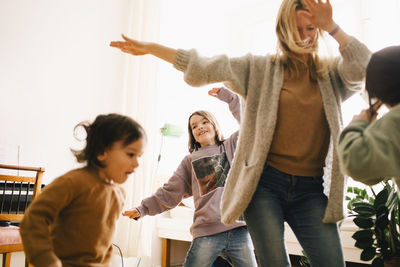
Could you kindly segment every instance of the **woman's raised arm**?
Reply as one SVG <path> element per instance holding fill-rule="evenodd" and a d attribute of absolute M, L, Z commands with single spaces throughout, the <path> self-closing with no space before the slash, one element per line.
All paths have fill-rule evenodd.
<path fill-rule="evenodd" d="M 128 53 L 132 55 L 139 56 L 143 55 L 150 54 L 170 63 L 173 64 L 177 55 L 177 50 L 161 45 L 157 43 L 145 42 L 136 40 L 129 38 L 122 34 L 123 41 L 112 41 L 110 44 L 111 47 L 119 48 L 123 52 Z"/>

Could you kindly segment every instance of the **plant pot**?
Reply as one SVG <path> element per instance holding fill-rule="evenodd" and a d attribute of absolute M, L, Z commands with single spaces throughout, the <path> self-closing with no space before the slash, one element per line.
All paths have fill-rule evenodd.
<path fill-rule="evenodd" d="M 384 267 L 396 267 L 400 266 L 400 257 L 393 257 L 390 261 L 386 262 L 384 262 Z"/>

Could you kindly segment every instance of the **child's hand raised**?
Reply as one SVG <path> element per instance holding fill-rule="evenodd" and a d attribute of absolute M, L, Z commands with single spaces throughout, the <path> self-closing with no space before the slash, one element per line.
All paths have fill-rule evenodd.
<path fill-rule="evenodd" d="M 378 112 L 379 108 L 383 105 L 383 102 L 381 101 L 377 101 L 376 103 L 372 105 L 369 109 L 365 109 L 360 112 L 360 114 L 353 116 L 353 120 L 363 120 L 370 123 L 377 119 Z"/>
<path fill-rule="evenodd" d="M 212 89 L 208 91 L 208 94 L 211 96 L 218 97 L 219 91 L 220 93 L 221 88 L 212 88 Z"/>
<path fill-rule="evenodd" d="M 125 211 L 121 214 L 124 216 L 126 216 L 130 218 L 130 219 L 134 219 L 137 220 L 140 216 L 140 212 L 136 209 L 131 210 Z"/>

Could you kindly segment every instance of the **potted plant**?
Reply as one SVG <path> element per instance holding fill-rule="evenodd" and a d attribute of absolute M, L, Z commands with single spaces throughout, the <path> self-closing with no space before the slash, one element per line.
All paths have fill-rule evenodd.
<path fill-rule="evenodd" d="M 348 208 L 350 212 L 350 216 L 354 216 L 353 222 L 360 228 L 351 236 L 355 239 L 355 247 L 362 249 L 360 259 L 364 261 L 372 261 L 372 266 L 386 267 L 391 266 L 400 266 L 400 244 L 399 221 L 400 205 L 395 186 L 391 180 L 387 179 L 381 183 L 383 188 L 376 194 L 374 187 L 369 187 L 372 192 L 372 197 L 368 194 L 366 189 L 362 189 L 355 187 L 348 187 L 347 193 L 351 196 L 347 196 L 348 204 Z"/>
<path fill-rule="evenodd" d="M 301 267 L 310 267 L 311 265 L 307 256 L 306 255 L 304 250 L 302 250 L 302 256 L 300 258 L 299 263 Z"/>

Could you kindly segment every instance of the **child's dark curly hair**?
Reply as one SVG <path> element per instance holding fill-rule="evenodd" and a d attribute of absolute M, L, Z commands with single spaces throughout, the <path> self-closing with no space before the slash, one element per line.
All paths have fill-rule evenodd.
<path fill-rule="evenodd" d="M 76 125 L 74 129 L 75 135 L 74 133 L 75 138 L 79 140 L 76 135 L 75 130 L 80 127 L 83 127 L 86 132 L 86 145 L 84 149 L 80 150 L 76 150 L 70 149 L 75 156 L 78 162 L 85 163 L 89 167 L 104 167 L 102 163 L 96 158 L 100 155 L 110 148 L 111 148 L 114 143 L 118 141 L 123 141 L 123 145 L 125 146 L 141 138 L 146 138 L 146 134 L 142 126 L 137 122 L 131 118 L 126 116 L 113 113 L 110 114 L 97 116 L 93 123 L 86 121 L 84 121 Z"/>

